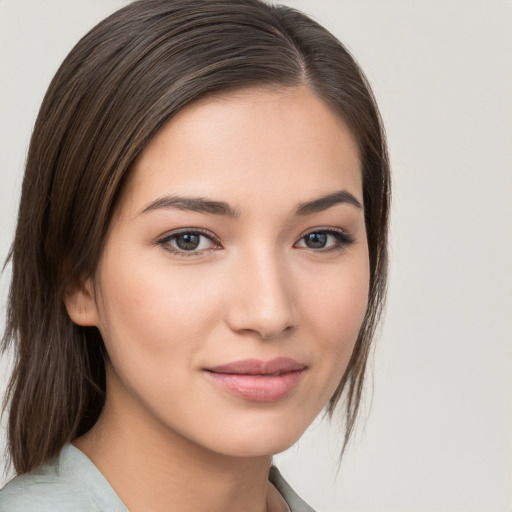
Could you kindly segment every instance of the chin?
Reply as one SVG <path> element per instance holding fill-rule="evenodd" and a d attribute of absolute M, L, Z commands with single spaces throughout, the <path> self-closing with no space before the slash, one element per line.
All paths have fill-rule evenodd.
<path fill-rule="evenodd" d="M 237 443 L 236 445 L 221 447 L 220 453 L 228 456 L 244 458 L 273 456 L 286 450 L 296 443 L 300 437 L 300 436 L 291 440 L 271 439 Z"/>
<path fill-rule="evenodd" d="M 248 429 L 244 427 L 240 427 L 235 430 L 231 428 L 228 436 L 225 430 L 217 436 L 213 436 L 204 444 L 209 446 L 210 449 L 218 453 L 234 457 L 252 457 L 271 456 L 277 454 L 286 450 L 298 441 L 306 429 L 308 425 L 306 425 L 302 428 L 297 428 L 297 424 L 293 425 L 293 420 L 290 420 L 284 428 L 279 428 L 271 423 Z"/>

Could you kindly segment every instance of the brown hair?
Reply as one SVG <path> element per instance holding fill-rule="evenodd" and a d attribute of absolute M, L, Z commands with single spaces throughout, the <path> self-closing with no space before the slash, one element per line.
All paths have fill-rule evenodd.
<path fill-rule="evenodd" d="M 3 348 L 15 347 L 15 363 L 5 403 L 9 406 L 8 447 L 16 473 L 25 473 L 49 459 L 66 443 L 86 432 L 97 420 L 105 399 L 105 350 L 98 329 L 79 327 L 70 320 L 63 302 L 64 294 L 86 277 L 94 275 L 113 212 L 132 164 L 158 130 L 184 106 L 206 95 L 252 86 L 284 87 L 305 84 L 340 114 L 356 137 L 361 151 L 365 216 L 370 258 L 370 288 L 367 312 L 348 368 L 328 406 L 330 414 L 341 397 L 345 397 L 345 446 L 352 431 L 360 403 L 370 346 L 385 296 L 387 260 L 387 231 L 390 190 L 388 157 L 380 117 L 368 83 L 355 61 L 336 38 L 307 16 L 287 7 L 269 5 L 258 0 L 139 0 L 127 6 L 98 24 L 73 48 L 52 80 L 39 112 L 29 148 L 15 238 L 8 258 L 13 264 Z"/>

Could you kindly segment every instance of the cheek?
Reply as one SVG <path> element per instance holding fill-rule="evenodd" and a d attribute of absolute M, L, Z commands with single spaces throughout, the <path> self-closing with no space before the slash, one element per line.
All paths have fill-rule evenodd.
<path fill-rule="evenodd" d="M 218 317 L 218 292 L 195 272 L 194 277 L 187 271 L 173 272 L 169 265 L 148 265 L 144 266 L 131 264 L 137 258 L 131 258 L 125 263 L 118 261 L 116 265 L 105 264 L 102 283 L 102 292 L 101 331 L 109 354 L 124 360 L 143 358 L 158 358 L 167 354 L 187 354 L 191 356 L 204 340 L 205 335 Z"/>
<path fill-rule="evenodd" d="M 348 364 L 365 315 L 368 301 L 369 285 L 369 272 L 367 255 L 366 251 L 357 257 L 351 259 L 350 263 L 341 268 L 326 271 L 324 275 L 319 273 L 317 279 L 322 286 L 312 287 L 310 293 L 303 294 L 306 302 L 303 307 L 308 313 L 311 330 L 310 335 L 315 341 L 318 360 L 331 380 L 331 392 L 336 388 Z"/>

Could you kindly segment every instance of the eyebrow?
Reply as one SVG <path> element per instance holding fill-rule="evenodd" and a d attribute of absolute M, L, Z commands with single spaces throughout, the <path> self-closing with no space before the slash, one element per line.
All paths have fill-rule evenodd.
<path fill-rule="evenodd" d="M 362 209 L 362 205 L 354 195 L 345 190 L 340 190 L 322 197 L 299 204 L 295 214 L 301 216 L 309 215 L 323 211 L 337 204 L 349 204 L 354 206 L 357 208 Z"/>
<path fill-rule="evenodd" d="M 230 217 L 236 219 L 240 217 L 241 213 L 239 209 L 231 207 L 228 203 L 221 201 L 210 200 L 203 197 L 191 197 L 172 195 L 159 198 L 147 205 L 140 213 L 141 214 L 159 209 L 173 208 L 179 210 L 196 212 Z M 338 204 L 349 204 L 362 209 L 361 203 L 349 192 L 345 190 L 341 190 L 318 198 L 305 202 L 299 204 L 295 211 L 295 215 L 300 216 L 304 216 L 323 211 Z"/>
<path fill-rule="evenodd" d="M 240 214 L 239 210 L 233 208 L 225 202 L 206 199 L 202 197 L 188 197 L 174 195 L 170 196 L 164 196 L 148 204 L 140 213 L 141 214 L 158 209 L 165 208 L 172 208 L 180 210 L 211 214 L 225 216 L 233 218 L 238 218 Z"/>

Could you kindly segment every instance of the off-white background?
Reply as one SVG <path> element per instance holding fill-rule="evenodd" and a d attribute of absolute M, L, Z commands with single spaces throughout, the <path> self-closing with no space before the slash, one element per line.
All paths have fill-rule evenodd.
<path fill-rule="evenodd" d="M 276 458 L 280 469 L 301 495 L 321 512 L 512 512 L 512 44 L 512 2 L 503 0 L 290 0 L 286 2 L 314 16 L 340 38 L 356 55 L 373 85 L 387 127 L 394 178 L 391 281 L 387 317 L 375 354 L 373 404 L 365 428 L 361 428 L 338 473 L 336 463 L 339 436 L 334 428 L 317 422 L 296 446 Z M 5 258 L 13 232 L 25 152 L 40 101 L 58 65 L 79 37 L 107 14 L 126 4 L 126 0 L 0 0 L 0 258 Z M 2 323 L 9 271 L 0 280 Z M 8 362 L 4 356 L 0 376 L 0 392 L 5 386 Z"/>

